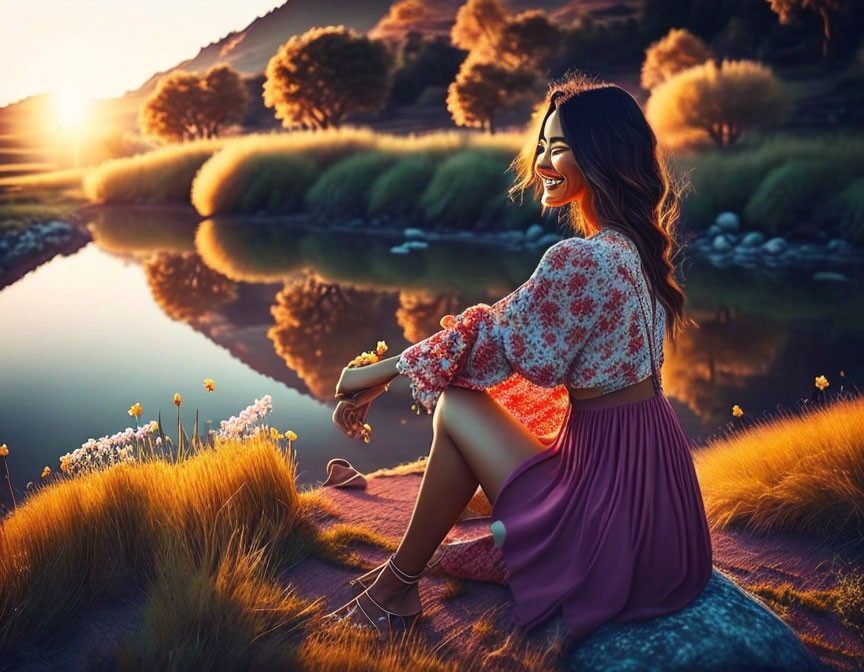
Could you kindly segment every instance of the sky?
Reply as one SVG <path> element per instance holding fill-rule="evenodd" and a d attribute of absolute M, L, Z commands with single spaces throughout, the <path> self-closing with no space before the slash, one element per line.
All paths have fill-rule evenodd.
<path fill-rule="evenodd" d="M 235 30 L 243 29 L 256 18 L 283 4 L 282 0 L 0 0 L 0 107 L 38 93 L 76 89 L 85 97 L 101 98 L 118 96 L 139 86 L 151 76 L 197 54 L 199 49 Z"/>

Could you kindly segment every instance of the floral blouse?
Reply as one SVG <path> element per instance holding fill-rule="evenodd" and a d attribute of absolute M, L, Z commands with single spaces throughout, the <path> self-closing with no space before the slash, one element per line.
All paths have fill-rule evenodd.
<path fill-rule="evenodd" d="M 634 244 L 623 234 L 608 227 L 590 238 L 566 238 L 548 248 L 528 281 L 492 305 L 481 303 L 469 307 L 456 316 L 448 315 L 441 320 L 442 330 L 402 351 L 396 364 L 397 371 L 409 378 L 414 401 L 431 413 L 444 389 L 450 385 L 484 390 L 518 374 L 533 384 L 547 389 L 565 384 L 574 388 L 599 388 L 604 394 L 638 382 L 650 375 L 652 370 L 642 312 L 650 325 L 652 317 L 652 299 L 641 271 L 639 254 Z M 658 371 L 662 365 L 666 317 L 661 302 L 656 302 L 654 329 L 655 360 Z M 639 290 L 636 295 L 628 273 Z"/>

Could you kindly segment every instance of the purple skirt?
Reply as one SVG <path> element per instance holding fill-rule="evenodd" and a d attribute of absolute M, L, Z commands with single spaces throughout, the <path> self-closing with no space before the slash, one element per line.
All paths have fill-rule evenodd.
<path fill-rule="evenodd" d="M 648 618 L 680 610 L 698 596 L 709 580 L 712 569 L 712 547 L 704 506 L 688 441 L 665 394 L 660 392 L 649 398 L 600 408 L 592 399 L 572 400 L 559 434 L 549 448 L 523 461 L 505 480 L 492 507 L 492 521 L 502 522 L 506 533 L 500 550 L 510 575 L 508 582 L 514 597 L 513 619 L 526 631 L 548 620 L 560 606 L 569 631 L 565 647 L 582 640 L 607 620 L 620 623 Z"/>

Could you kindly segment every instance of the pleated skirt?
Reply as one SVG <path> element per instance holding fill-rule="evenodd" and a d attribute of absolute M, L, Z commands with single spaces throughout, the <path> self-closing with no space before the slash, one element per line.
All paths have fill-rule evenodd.
<path fill-rule="evenodd" d="M 689 443 L 666 396 L 661 391 L 646 399 L 598 408 L 593 399 L 572 400 L 559 433 L 550 447 L 519 464 L 503 483 L 493 505 L 491 520 L 503 523 L 505 534 L 500 549 L 509 573 L 509 585 L 514 597 L 513 620 L 527 632 L 547 621 L 561 608 L 568 630 L 565 649 L 582 640 L 608 620 L 620 623 L 645 619 L 677 611 L 697 597 L 708 582 L 712 569 L 712 546 L 706 516 Z"/>

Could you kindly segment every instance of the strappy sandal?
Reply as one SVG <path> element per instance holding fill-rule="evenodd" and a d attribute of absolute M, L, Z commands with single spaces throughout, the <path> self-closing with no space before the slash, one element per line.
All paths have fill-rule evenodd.
<path fill-rule="evenodd" d="M 365 588 L 369 587 L 364 581 L 376 578 L 379 572 L 389 563 L 389 559 L 365 573 L 359 576 L 347 580 L 348 585 L 354 585 L 358 584 Z M 442 544 L 436 550 L 427 564 L 424 573 L 434 571 L 441 561 L 448 547 Z"/>
<path fill-rule="evenodd" d="M 356 488 L 365 489 L 367 486 L 367 480 L 363 474 L 356 470 L 348 461 L 343 458 L 333 458 L 326 464 L 326 471 L 327 475 L 326 480 L 322 483 L 322 487 L 329 486 L 340 488 Z"/>
<path fill-rule="evenodd" d="M 422 613 L 422 609 L 410 614 L 399 614 L 385 608 L 373 599 L 366 589 L 343 606 L 328 614 L 324 618 L 339 622 L 347 621 L 355 627 L 368 628 L 369 626 L 362 623 L 352 623 L 351 618 L 358 609 L 377 633 L 380 639 L 386 639 L 387 636 L 412 627 L 416 622 Z M 411 575 L 404 572 L 394 565 L 395 552 L 384 564 L 399 580 L 406 584 L 416 584 L 426 572 L 426 568 L 417 575 Z M 364 609 L 359 599 L 364 593 L 367 599 L 385 614 L 374 620 Z M 338 613 L 348 608 L 344 616 Z"/>

